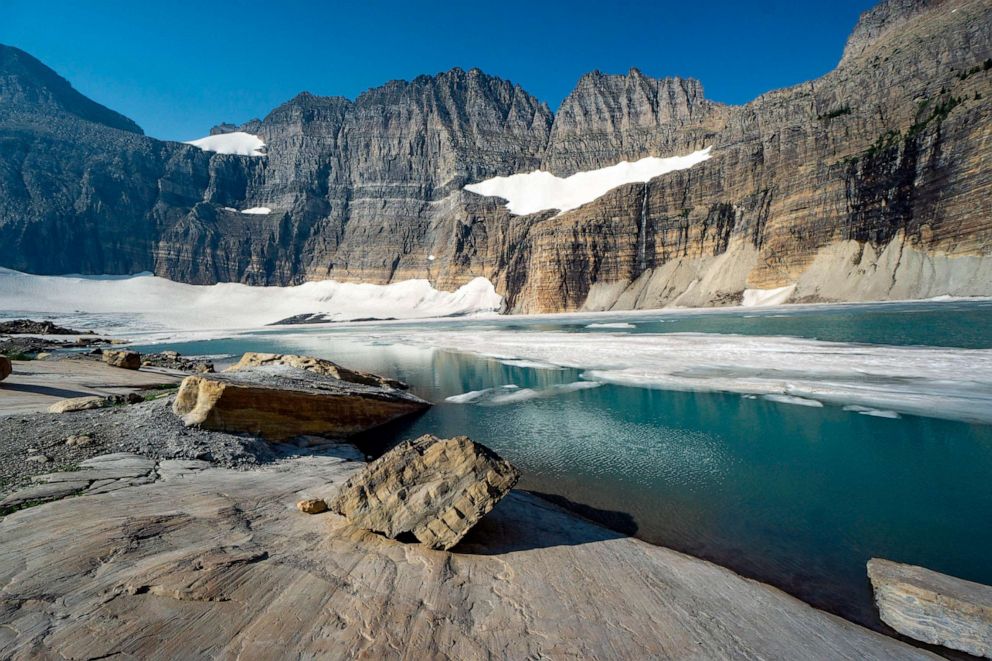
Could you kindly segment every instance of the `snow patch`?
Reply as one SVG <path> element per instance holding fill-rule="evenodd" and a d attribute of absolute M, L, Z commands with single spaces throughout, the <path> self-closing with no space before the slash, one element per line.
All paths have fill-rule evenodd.
<path fill-rule="evenodd" d="M 795 290 L 797 284 L 792 284 L 783 287 L 771 289 L 746 289 L 743 294 L 742 307 L 748 307 L 774 306 L 782 304 L 786 302 Z"/>
<path fill-rule="evenodd" d="M 204 151 L 214 152 L 222 154 L 230 154 L 246 156 L 266 156 L 265 143 L 257 136 L 243 132 L 233 132 L 222 134 L 212 135 L 185 143 L 198 147 Z"/>
<path fill-rule="evenodd" d="M 272 213 L 272 209 L 268 207 L 253 207 L 246 209 L 242 210 L 239 212 L 243 214 L 256 215 L 264 215 Z"/>
<path fill-rule="evenodd" d="M 302 314 L 323 314 L 332 322 L 374 317 L 405 319 L 439 317 L 497 311 L 502 307 L 502 298 L 486 278 L 476 278 L 453 292 L 436 291 L 427 280 L 409 280 L 386 285 L 343 283 L 330 280 L 308 282 L 288 287 L 253 287 L 237 283 L 222 283 L 208 286 L 178 283 L 146 273 L 130 276 L 38 276 L 0 268 L 0 305 L 3 309 L 29 312 L 68 313 L 83 309 L 89 313 L 134 315 L 147 324 L 169 329 L 200 330 L 254 328 Z"/>
<path fill-rule="evenodd" d="M 711 147 L 687 155 L 665 158 L 648 157 L 634 162 L 625 161 L 609 167 L 577 173 L 563 179 L 545 171 L 536 171 L 503 177 L 496 177 L 466 186 L 464 190 L 486 196 L 494 196 L 507 200 L 506 208 L 513 214 L 524 215 L 552 209 L 562 212 L 577 208 L 592 201 L 618 186 L 630 183 L 644 183 L 665 173 L 689 168 L 710 158 Z"/>

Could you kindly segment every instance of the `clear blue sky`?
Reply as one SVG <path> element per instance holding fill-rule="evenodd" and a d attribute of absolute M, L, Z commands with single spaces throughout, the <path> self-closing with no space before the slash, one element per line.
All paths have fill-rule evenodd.
<path fill-rule="evenodd" d="M 701 79 L 709 99 L 741 104 L 766 91 L 817 77 L 833 68 L 860 13 L 875 4 L 874 0 L 767 0 L 763 2 L 716 0 L 629 2 L 506 0 L 495 2 L 427 2 L 380 0 L 343 2 L 252 0 L 217 2 L 182 0 L 0 0 L 0 42 L 24 49 L 66 77 L 80 92 L 136 120 L 150 136 L 186 140 L 205 135 L 212 125 L 225 121 L 238 123 L 261 116 L 301 91 L 354 98 L 359 92 L 390 80 L 473 66 L 519 84 L 555 109 L 583 73 L 596 69 L 617 74 L 635 66 L 651 76 L 677 75 Z"/>

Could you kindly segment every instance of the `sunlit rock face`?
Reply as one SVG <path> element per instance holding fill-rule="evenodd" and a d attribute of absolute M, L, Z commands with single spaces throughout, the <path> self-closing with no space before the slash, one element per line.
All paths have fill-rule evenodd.
<path fill-rule="evenodd" d="M 12 148 L 0 151 L 0 265 L 39 273 L 120 273 L 147 270 L 183 282 L 281 285 L 316 279 L 385 283 L 422 277 L 449 291 L 479 276 L 489 278 L 514 312 L 739 304 L 746 290 L 774 290 L 794 285 L 791 302 L 992 294 L 990 250 L 992 243 L 992 157 L 986 148 L 992 112 L 992 6 L 985 0 L 892 0 L 864 14 L 835 70 L 814 81 L 765 94 L 741 107 L 707 101 L 700 82 L 681 78 L 653 79 L 634 69 L 623 75 L 592 73 L 582 77 L 556 114 L 520 87 L 473 68 L 389 83 L 351 99 L 300 94 L 258 121 L 218 127 L 214 134 L 247 134 L 265 143 L 264 155 L 223 154 L 143 137 L 132 123 L 106 109 L 87 105 L 56 74 L 20 51 L 4 48 L 0 66 L 0 138 Z M 515 215 L 498 200 L 464 190 L 489 179 L 540 170 L 561 178 L 648 157 L 684 156 L 710 147 L 708 160 L 640 182 L 632 180 L 575 209 Z"/>

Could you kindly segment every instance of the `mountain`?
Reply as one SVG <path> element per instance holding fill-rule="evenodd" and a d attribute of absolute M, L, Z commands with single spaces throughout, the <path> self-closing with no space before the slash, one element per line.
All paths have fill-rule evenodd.
<path fill-rule="evenodd" d="M 635 69 L 624 75 L 586 74 L 555 114 L 520 87 L 472 68 L 388 83 L 352 100 L 301 93 L 259 120 L 214 128 L 214 135 L 241 132 L 262 138 L 266 156 L 222 154 L 143 136 L 133 122 L 81 96 L 54 72 L 18 49 L 0 46 L 0 265 L 29 272 L 106 274 L 145 271 L 191 283 L 290 284 L 317 278 L 381 283 L 420 277 L 449 290 L 479 275 L 490 279 L 515 312 L 733 304 L 749 289 L 778 290 L 780 299 L 811 302 L 992 294 L 992 0 L 889 0 L 862 15 L 835 70 L 814 81 L 772 92 L 738 107 L 711 102 L 695 79 L 650 79 Z M 624 184 L 573 210 L 512 215 L 503 200 L 466 191 L 465 185 L 540 169 L 561 178 L 647 157 L 684 155 L 709 148 L 709 158 L 691 167 Z"/>

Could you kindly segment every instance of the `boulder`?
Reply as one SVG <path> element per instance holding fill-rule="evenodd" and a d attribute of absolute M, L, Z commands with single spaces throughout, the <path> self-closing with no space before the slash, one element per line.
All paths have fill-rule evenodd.
<path fill-rule="evenodd" d="M 297 503 L 297 509 L 306 514 L 318 514 L 327 511 L 327 503 L 322 499 L 305 499 L 307 500 L 302 500 Z"/>
<path fill-rule="evenodd" d="M 286 354 L 278 354 L 250 352 L 244 354 L 238 363 L 226 369 L 225 372 L 235 372 L 250 368 L 262 366 L 288 366 L 331 377 L 351 383 L 356 383 L 365 385 L 398 389 L 407 389 L 408 385 L 400 381 L 369 373 L 354 371 L 327 360 L 309 356 Z"/>
<path fill-rule="evenodd" d="M 82 435 L 71 435 L 65 439 L 65 445 L 72 447 L 83 447 L 91 445 L 93 442 L 92 436 L 84 434 Z"/>
<path fill-rule="evenodd" d="M 108 405 L 107 399 L 99 396 L 86 396 L 61 400 L 51 405 L 48 409 L 48 413 L 64 413 L 88 410 L 102 408 Z"/>
<path fill-rule="evenodd" d="M 12 365 L 11 361 L 8 357 L 0 355 L 0 380 L 4 379 L 12 373 Z"/>
<path fill-rule="evenodd" d="M 103 361 L 109 365 L 116 367 L 133 370 L 138 370 L 141 366 L 141 357 L 138 352 L 125 350 L 104 350 L 102 353 Z"/>
<path fill-rule="evenodd" d="M 463 436 L 447 439 L 425 435 L 420 438 L 402 443 L 379 458 L 349 480 L 329 505 L 330 509 L 346 517 L 353 525 L 394 538 L 410 533 L 421 543 L 432 548 L 446 550 L 456 545 L 464 536 L 519 480 L 519 471 L 491 450 Z"/>
<path fill-rule="evenodd" d="M 219 431 L 251 433 L 275 441 L 310 435 L 335 438 L 344 438 L 430 407 L 429 403 L 404 391 L 349 382 L 310 371 L 278 365 L 239 369 L 236 373 L 193 375 L 183 379 L 172 408 L 185 424 Z"/>
<path fill-rule="evenodd" d="M 868 562 L 867 567 L 881 619 L 895 630 L 914 639 L 966 652 L 981 657 L 992 658 L 992 587 L 941 574 L 921 567 L 874 558 Z"/>

